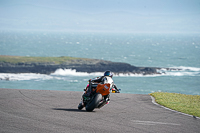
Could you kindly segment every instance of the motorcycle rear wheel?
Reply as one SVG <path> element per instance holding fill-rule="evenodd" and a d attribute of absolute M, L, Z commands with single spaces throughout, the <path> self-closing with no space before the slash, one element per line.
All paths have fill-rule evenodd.
<path fill-rule="evenodd" d="M 87 109 L 85 110 L 91 112 L 92 111 L 97 107 L 99 103 L 102 99 L 102 95 L 99 93 L 97 94 L 96 95 L 92 101 L 93 102 L 89 102 L 91 103 L 87 104 L 85 108 Z"/>

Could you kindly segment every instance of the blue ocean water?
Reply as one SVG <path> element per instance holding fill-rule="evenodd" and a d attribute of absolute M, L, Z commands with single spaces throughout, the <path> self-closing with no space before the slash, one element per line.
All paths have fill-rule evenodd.
<path fill-rule="evenodd" d="M 120 88 L 122 93 L 146 94 L 157 91 L 182 93 L 185 94 L 200 95 L 200 34 L 166 34 L 118 33 L 76 33 L 41 31 L 0 31 L 0 55 L 36 56 L 55 56 L 53 57 L 65 56 L 89 58 L 100 59 L 118 62 L 125 62 L 135 66 L 160 67 L 164 69 L 159 71 L 165 72 L 161 75 L 130 75 L 120 74 L 113 77 L 115 84 Z M 0 88 L 32 89 L 45 90 L 58 90 L 83 91 L 83 90 L 87 84 L 88 79 L 103 75 L 99 72 L 93 73 L 84 73 L 76 72 L 76 70 L 58 70 L 50 75 L 28 73 L 26 74 L 10 74 L 0 73 Z M 169 68 L 169 67 L 182 69 L 175 71 L 168 71 L 164 68 Z"/>

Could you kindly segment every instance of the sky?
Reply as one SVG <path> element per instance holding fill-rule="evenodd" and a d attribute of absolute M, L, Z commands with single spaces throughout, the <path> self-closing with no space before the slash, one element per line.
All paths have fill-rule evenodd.
<path fill-rule="evenodd" d="M 93 0 L 0 0 L 0 30 L 43 30 L 62 31 L 75 32 L 73 31 L 82 32 L 116 32 L 153 33 L 200 33 L 200 0 L 122 0 L 101 0 L 97 1 Z"/>

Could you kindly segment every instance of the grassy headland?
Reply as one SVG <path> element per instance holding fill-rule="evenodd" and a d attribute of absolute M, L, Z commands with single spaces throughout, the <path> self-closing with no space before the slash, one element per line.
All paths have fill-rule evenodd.
<path fill-rule="evenodd" d="M 174 93 L 160 92 L 157 92 L 149 94 L 154 97 L 157 103 L 164 106 L 177 111 L 188 114 L 195 116 L 200 117 L 200 95 L 189 95 Z"/>
<path fill-rule="evenodd" d="M 69 57 L 65 56 L 57 57 L 36 57 L 20 56 L 10 56 L 0 55 L 0 62 L 13 63 L 15 64 L 20 63 L 27 63 L 38 62 L 42 63 L 51 62 L 56 64 L 60 64 L 64 63 L 68 61 L 77 60 L 88 60 L 90 59 L 83 58 Z"/>

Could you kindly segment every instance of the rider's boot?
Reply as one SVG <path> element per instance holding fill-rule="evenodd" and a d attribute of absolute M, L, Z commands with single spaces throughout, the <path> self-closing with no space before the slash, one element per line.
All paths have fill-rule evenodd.
<path fill-rule="evenodd" d="M 79 102 L 78 109 L 81 110 L 84 106 L 83 102 L 82 101 L 80 104 Z"/>

